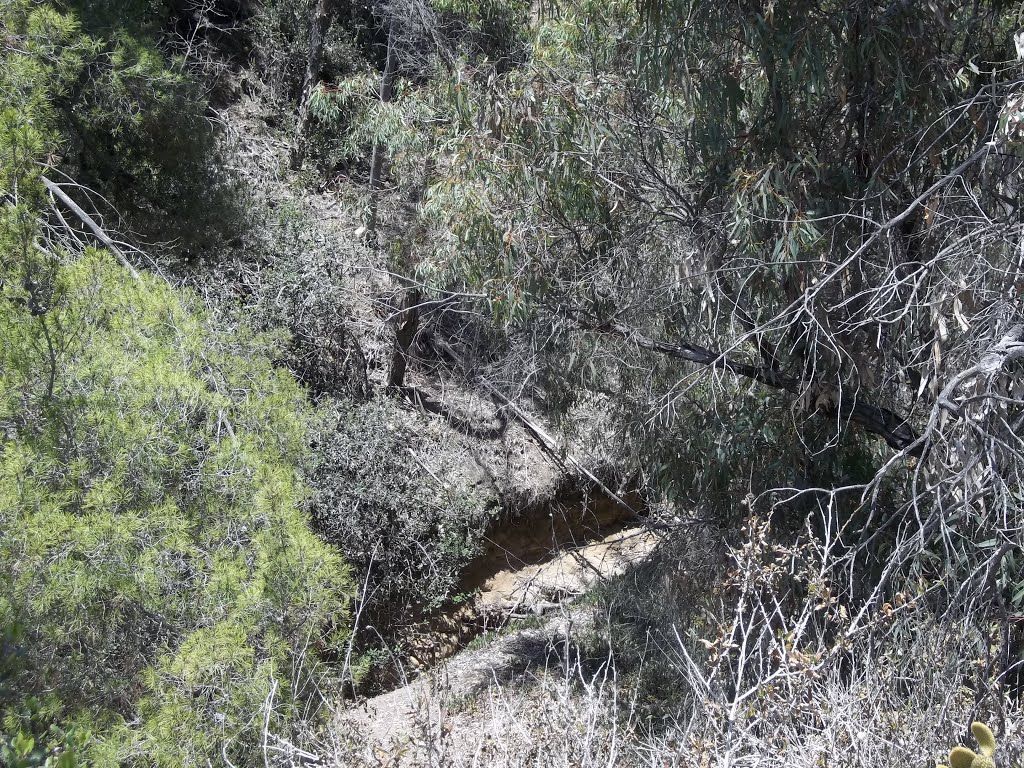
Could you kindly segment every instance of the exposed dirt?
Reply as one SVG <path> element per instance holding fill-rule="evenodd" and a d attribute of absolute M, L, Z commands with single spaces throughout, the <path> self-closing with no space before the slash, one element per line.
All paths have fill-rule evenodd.
<path fill-rule="evenodd" d="M 638 497 L 625 498 L 628 508 L 602 493 L 548 505 L 500 526 L 488 536 L 485 553 L 471 564 L 463 578 L 464 590 L 480 591 L 475 605 L 480 612 L 504 610 L 520 613 L 537 613 L 537 603 L 558 602 L 582 593 L 597 580 L 620 573 L 624 567 L 647 554 L 653 545 L 653 536 L 644 532 L 634 510 L 644 508 Z"/>
<path fill-rule="evenodd" d="M 570 664 L 578 650 L 573 643 L 574 630 L 589 622 L 586 611 L 566 606 L 556 614 L 545 619 L 541 625 L 511 631 L 496 637 L 481 648 L 466 650 L 430 672 L 395 690 L 339 712 L 335 724 L 338 733 L 358 732 L 366 764 L 392 767 L 424 765 L 423 754 L 445 755 L 445 759 L 430 764 L 451 764 L 466 762 L 474 755 L 476 741 L 481 734 L 480 714 L 471 703 L 492 686 L 517 685 L 529 676 Z"/>
<path fill-rule="evenodd" d="M 575 652 L 573 633 L 593 622 L 592 612 L 574 600 L 602 580 L 617 575 L 648 557 L 657 543 L 656 535 L 641 524 L 633 510 L 643 508 L 638 497 L 626 498 L 627 507 L 604 495 L 577 496 L 567 503 L 545 505 L 498 526 L 489 537 L 486 552 L 471 565 L 464 577 L 463 588 L 475 592 L 475 599 L 438 621 L 422 648 L 422 658 L 410 660 L 426 674 L 340 713 L 337 725 L 341 732 L 359 731 L 373 765 L 418 765 L 415 755 L 436 748 L 430 742 L 445 743 L 445 750 L 471 750 L 477 733 L 472 710 L 450 712 L 451 702 L 470 701 L 493 684 L 512 683 L 571 658 Z M 473 638 L 496 628 L 480 648 L 463 650 Z"/>
<path fill-rule="evenodd" d="M 472 597 L 449 613 L 434 618 L 417 637 L 408 639 L 411 650 L 408 660 L 411 672 L 432 669 L 455 654 L 481 634 L 524 618 L 549 614 L 570 603 L 600 581 L 618 575 L 644 559 L 654 548 L 657 537 L 643 526 L 635 511 L 644 509 L 639 497 L 626 496 L 627 507 L 604 494 L 575 494 L 568 500 L 537 504 L 526 511 L 498 520 L 486 538 L 484 552 L 465 569 L 458 592 Z"/>
<path fill-rule="evenodd" d="M 484 582 L 476 604 L 481 611 L 508 611 L 511 616 L 544 613 L 560 603 L 583 593 L 597 582 L 622 573 L 629 567 L 642 561 L 652 550 L 656 542 L 654 534 L 640 525 L 618 531 L 588 544 L 560 550 L 554 557 L 536 565 L 500 570 Z"/>

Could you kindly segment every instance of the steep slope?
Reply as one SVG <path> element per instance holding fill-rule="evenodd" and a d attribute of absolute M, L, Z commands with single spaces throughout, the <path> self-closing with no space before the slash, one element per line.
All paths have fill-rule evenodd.
<path fill-rule="evenodd" d="M 195 283 L 224 314 L 241 313 L 270 329 L 282 325 L 291 332 L 291 354 L 282 361 L 304 379 L 328 417 L 312 450 L 315 513 L 322 529 L 359 568 L 367 595 L 384 587 L 385 569 L 403 567 L 389 546 L 409 546 L 408 536 L 424 536 L 421 549 L 400 558 L 434 558 L 428 538 L 443 536 L 443 527 L 463 528 L 466 540 L 447 587 L 450 593 L 427 612 L 395 614 L 395 607 L 375 605 L 369 597 L 363 621 L 381 627 L 389 620 L 395 622 L 388 641 L 402 668 L 389 663 L 372 668 L 364 684 L 372 688 L 399 684 L 402 675 L 429 668 L 483 632 L 521 618 L 549 612 L 648 555 L 656 539 L 642 528 L 643 499 L 633 494 L 622 498 L 586 477 L 549 435 L 550 430 L 517 406 L 508 406 L 469 380 L 431 360 L 412 357 L 402 392 L 386 387 L 403 292 L 409 281 L 389 269 L 389 243 L 377 247 L 361 235 L 361 187 L 343 182 L 322 188 L 288 169 L 290 138 L 283 119 L 256 81 L 243 74 L 235 101 L 220 116 L 224 129 L 223 152 L 232 170 L 242 178 L 254 212 L 250 227 L 229 256 Z M 394 517 L 425 515 L 436 523 L 361 523 L 383 503 Z M 367 472 L 367 465 L 382 461 L 406 476 L 405 485 Z M 407 505 L 429 507 L 419 514 Z"/>

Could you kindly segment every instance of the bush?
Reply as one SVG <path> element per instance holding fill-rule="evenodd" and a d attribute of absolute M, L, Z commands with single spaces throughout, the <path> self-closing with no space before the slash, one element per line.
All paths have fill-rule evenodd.
<path fill-rule="evenodd" d="M 259 61 L 263 80 L 275 98 L 285 103 L 297 101 L 300 95 L 305 73 L 310 23 L 316 3 L 311 0 L 270 0 L 260 4 L 250 23 L 256 43 L 255 53 Z M 321 73 L 323 80 L 334 82 L 343 75 L 365 67 L 361 56 L 372 48 L 373 19 L 369 5 L 335 3 L 331 11 L 336 16 L 325 37 Z"/>
<path fill-rule="evenodd" d="M 5 719 L 14 718 L 32 696 L 44 702 L 54 722 L 87 720 L 99 750 L 168 765 L 199 764 L 224 749 L 238 757 L 259 742 L 255 715 L 272 699 L 272 727 L 284 728 L 306 691 L 308 645 L 335 643 L 328 631 L 342 622 L 349 582 L 340 558 L 311 533 L 300 508 L 304 492 L 294 469 L 304 446 L 305 400 L 296 383 L 266 360 L 267 339 L 239 332 L 230 337 L 207 329 L 203 316 L 166 286 L 148 278 L 137 285 L 103 253 L 93 252 L 55 273 L 53 308 L 36 318 L 8 297 L 0 307 L 0 427 L 5 435 L 0 452 L 0 527 L 9 533 L 0 542 L 0 614 L 4 626 L 17 628 L 6 652 L 20 661 L 7 670 Z"/>
<path fill-rule="evenodd" d="M 378 626 L 396 626 L 413 621 L 457 600 L 459 577 L 464 566 L 481 551 L 483 535 L 491 521 L 493 508 L 487 499 L 461 492 L 453 475 L 456 468 L 443 465 L 451 459 L 436 447 L 437 438 L 425 424 L 401 410 L 395 402 L 382 396 L 362 405 L 338 404 L 335 429 L 327 429 L 317 450 L 318 465 L 310 480 L 315 490 L 313 507 L 316 524 L 328 539 L 337 544 L 353 565 L 371 572 L 372 595 L 367 610 Z M 428 473 L 421 464 L 435 465 Z"/>
<path fill-rule="evenodd" d="M 75 177 L 99 191 L 140 237 L 151 244 L 173 244 L 176 259 L 194 260 L 212 252 L 240 230 L 246 202 L 242 189 L 225 169 L 217 154 L 218 131 L 208 115 L 209 99 L 202 85 L 190 75 L 188 61 L 168 56 L 144 36 L 135 32 L 127 25 L 111 32 L 109 37 L 93 36 L 79 83 L 72 93 L 61 123 L 68 131 L 70 169 Z"/>
<path fill-rule="evenodd" d="M 175 246 L 175 258 L 193 259 L 206 254 L 237 233 L 245 208 L 245 198 L 217 155 L 218 133 L 209 113 L 209 95 L 198 76 L 197 62 L 170 54 L 171 45 L 161 34 L 163 26 L 170 23 L 169 9 L 157 14 L 149 3 L 82 3 L 82 17 L 73 12 L 59 13 L 55 4 L 15 0 L 0 9 L 0 29 L 9 43 L 0 55 L 4 101 L 48 135 L 50 161 L 95 193 L 89 203 L 119 218 L 144 241 L 162 245 L 161 255 L 168 255 L 170 243 Z"/>
<path fill-rule="evenodd" d="M 101 764 L 200 765 L 225 760 L 250 763 L 265 735 L 289 732 L 316 691 L 318 670 L 312 650 L 327 651 L 341 640 L 351 582 L 340 556 L 313 534 L 301 509 L 305 492 L 296 468 L 304 452 L 309 412 L 303 391 L 287 373 L 270 365 L 278 340 L 238 328 L 229 333 L 213 328 L 195 300 L 155 278 L 134 276 L 105 252 L 79 246 L 47 205 L 41 175 L 56 142 L 54 100 L 61 93 L 61 73 L 74 70 L 75 19 L 27 2 L 4 8 L 4 32 L 21 42 L 6 51 L 0 84 L 20 101 L 0 116 L 0 354 L 0 756 L 13 765 L 66 764 L 75 753 Z"/>
<path fill-rule="evenodd" d="M 350 291 L 339 278 L 339 244 L 324 233 L 299 205 L 287 201 L 277 209 L 276 221 L 269 227 L 263 242 L 270 265 L 260 271 L 258 280 L 246 286 L 247 294 L 244 299 L 244 311 L 252 323 L 262 329 L 287 329 L 289 340 L 279 361 L 289 368 L 314 397 L 347 395 L 357 400 L 366 399 L 370 390 L 366 360 L 356 334 L 351 330 Z"/>

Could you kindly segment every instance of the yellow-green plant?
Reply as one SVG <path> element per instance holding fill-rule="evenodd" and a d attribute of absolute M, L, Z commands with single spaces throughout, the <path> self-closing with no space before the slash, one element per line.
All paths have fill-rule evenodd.
<path fill-rule="evenodd" d="M 67 178 L 49 165 L 60 155 L 63 102 L 77 78 L 73 46 L 92 51 L 75 18 L 34 0 L 0 3 L 0 227 L 0 765 L 22 768 L 78 765 L 182 766 L 259 763 L 268 733 L 292 738 L 304 725 L 324 680 L 314 652 L 340 647 L 352 583 L 339 553 L 313 534 L 305 509 L 301 467 L 312 410 L 295 380 L 272 364 L 279 338 L 217 325 L 194 296 L 148 274 L 133 276 L 104 251 L 80 245 L 49 205 L 44 177 Z"/>
<path fill-rule="evenodd" d="M 995 740 L 992 731 L 984 723 L 974 722 L 971 726 L 972 732 L 979 745 L 980 754 L 976 753 L 967 747 L 959 746 L 952 748 L 949 757 L 950 768 L 995 768 L 994 756 L 995 746 Z"/>

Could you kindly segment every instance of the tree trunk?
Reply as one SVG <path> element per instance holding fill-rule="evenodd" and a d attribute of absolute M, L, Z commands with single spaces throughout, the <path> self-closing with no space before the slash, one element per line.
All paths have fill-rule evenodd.
<path fill-rule="evenodd" d="M 291 168 L 296 170 L 302 167 L 305 153 L 305 136 L 310 118 L 309 107 L 314 90 L 318 84 L 323 55 L 324 41 L 330 22 L 330 0 L 316 0 L 316 5 L 310 26 L 309 45 L 307 64 L 299 110 L 295 141 L 291 152 Z"/>
<path fill-rule="evenodd" d="M 405 386 L 405 375 L 407 368 L 409 348 L 419 328 L 419 315 L 420 293 L 419 289 L 412 288 L 406 292 L 404 302 L 404 311 L 399 325 L 396 331 L 395 343 L 389 375 L 388 382 L 389 387 L 399 389 Z"/>
<path fill-rule="evenodd" d="M 384 149 L 379 141 L 374 143 L 372 153 L 369 183 L 371 197 L 370 202 L 370 212 L 367 227 L 370 232 L 375 232 L 379 191 L 384 159 Z M 381 81 L 380 92 L 380 102 L 385 105 L 393 99 L 394 85 L 398 67 L 398 57 L 394 43 L 392 27 L 389 25 L 386 62 Z"/>

